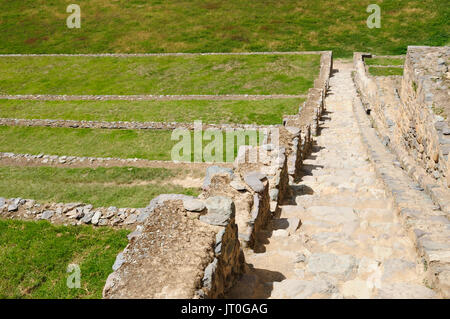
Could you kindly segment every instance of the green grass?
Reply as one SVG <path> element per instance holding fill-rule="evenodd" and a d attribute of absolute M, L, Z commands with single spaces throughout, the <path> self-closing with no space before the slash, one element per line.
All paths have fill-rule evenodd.
<path fill-rule="evenodd" d="M 171 149 L 182 139 L 171 140 L 172 131 L 166 130 L 124 130 L 90 129 L 56 128 L 42 127 L 0 126 L 0 152 L 11 152 L 18 153 L 63 155 L 87 157 L 103 157 L 136 158 L 152 160 L 171 160 Z M 226 144 L 226 134 L 223 134 L 224 148 L 229 145 L 236 156 L 238 147 L 243 143 Z M 194 146 L 194 139 L 191 137 L 191 145 Z M 242 131 L 238 134 L 244 135 L 248 132 Z M 210 144 L 204 140 L 203 145 Z M 193 146 L 191 149 L 193 155 Z"/>
<path fill-rule="evenodd" d="M 117 167 L 105 168 L 72 168 L 50 167 L 31 167 L 1 166 L 0 171 L 0 193 L 2 197 L 11 198 L 29 198 L 40 201 L 53 202 L 79 202 L 91 204 L 97 207 L 103 206 L 130 207 L 146 207 L 151 199 L 162 193 L 182 193 L 188 195 L 198 195 L 199 190 L 191 188 L 184 188 L 171 183 L 172 178 L 182 178 L 181 170 L 158 168 Z"/>
<path fill-rule="evenodd" d="M 399 75 L 403 75 L 403 68 L 387 67 L 369 67 L 369 73 L 374 76 L 388 76 Z"/>
<path fill-rule="evenodd" d="M 0 93 L 5 94 L 133 94 L 303 94 L 312 86 L 319 72 L 320 55 L 253 55 L 237 56 L 215 55 L 213 56 L 167 56 L 133 57 L 124 58 L 114 57 L 0 57 Z"/>
<path fill-rule="evenodd" d="M 437 106 L 433 103 L 432 109 L 434 113 L 435 114 L 441 116 L 445 119 L 447 119 L 447 115 L 444 108 L 445 107 L 441 107 Z"/>
<path fill-rule="evenodd" d="M 444 45 L 449 42 L 449 6 L 444 0 L 387 0 L 375 2 L 371 0 L 354 1 L 342 0 L 305 0 L 301 1 L 285 0 L 254 1 L 250 0 L 188 0 L 123 0 L 111 1 L 99 0 L 81 1 L 81 29 L 70 29 L 66 28 L 66 8 L 70 1 L 56 0 L 0 1 L 0 53 L 62 53 L 123 52 L 210 52 L 255 51 L 333 50 L 337 57 L 351 57 L 353 50 L 381 54 L 404 54 L 408 45 Z M 369 29 L 365 23 L 369 15 L 366 11 L 367 5 L 377 3 L 381 8 L 381 29 Z"/>
<path fill-rule="evenodd" d="M 50 298 L 54 299 L 81 298 L 101 298 L 104 284 L 108 275 L 112 272 L 111 268 L 117 255 L 128 243 L 126 236 L 129 231 L 125 230 L 114 230 L 106 227 L 96 228 L 88 226 L 54 226 L 46 221 L 28 222 L 13 220 L 0 220 L 0 298 Z M 67 272 L 68 265 L 73 263 L 78 264 L 81 271 L 81 287 L 71 289 L 67 287 L 67 277 L 72 274 Z"/>
<path fill-rule="evenodd" d="M 249 101 L 206 101 L 202 100 L 196 101 L 190 100 L 184 101 L 41 101 L 19 100 L 0 100 L 0 117 L 11 118 L 40 119 L 88 120 L 97 121 L 134 121 L 141 122 L 145 121 L 166 122 L 192 122 L 196 120 L 201 120 L 205 123 L 241 123 L 266 125 L 282 123 L 283 115 L 296 114 L 304 99 L 291 98 L 293 99 L 273 99 Z"/>
<path fill-rule="evenodd" d="M 405 59 L 403 58 L 388 58 L 382 57 L 384 58 L 369 58 L 365 59 L 365 64 L 368 65 L 379 65 L 383 66 L 394 65 L 403 66 L 404 64 Z"/>

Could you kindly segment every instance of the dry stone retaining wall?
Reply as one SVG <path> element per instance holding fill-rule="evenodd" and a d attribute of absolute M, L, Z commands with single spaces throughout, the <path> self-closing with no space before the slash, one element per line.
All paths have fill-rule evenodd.
<path fill-rule="evenodd" d="M 109 207 L 94 207 L 90 205 L 79 203 L 40 203 L 30 199 L 15 198 L 7 199 L 0 197 L 0 217 L 8 219 L 37 220 L 45 220 L 57 224 L 76 225 L 89 224 L 97 226 L 108 226 L 132 228 L 145 220 L 149 213 L 148 209 L 144 208 L 118 208 L 113 206 Z"/>
<path fill-rule="evenodd" d="M 416 247 L 418 255 L 426 273 L 426 285 L 437 290 L 445 298 L 449 298 L 450 294 L 450 246 L 449 242 L 450 234 L 448 213 L 436 207 L 422 189 L 411 180 L 399 166 L 395 159 L 395 155 L 387 150 L 380 141 L 368 118 L 364 114 L 361 101 L 356 98 L 353 102 L 354 113 L 358 121 L 362 140 L 367 149 L 367 153 L 374 166 L 377 175 L 383 182 L 387 191 L 392 197 L 394 206 L 402 223 Z"/>
<path fill-rule="evenodd" d="M 222 55 L 228 55 L 232 56 L 234 55 L 238 56 L 243 55 L 298 55 L 321 54 L 325 54 L 332 51 L 294 51 L 290 52 L 282 51 L 265 51 L 261 52 L 215 52 L 193 53 L 108 53 L 86 54 L 0 54 L 0 57 L 38 57 L 43 56 L 52 57 L 59 57 L 57 56 L 68 57 L 74 56 L 81 57 L 122 57 L 126 58 L 131 57 L 139 57 L 162 56 L 199 56 Z"/>
<path fill-rule="evenodd" d="M 4 118 L 0 118 L 0 125 L 9 126 L 47 127 L 85 128 L 112 129 L 135 129 L 158 130 L 166 130 L 183 129 L 194 130 L 196 124 L 192 123 L 168 122 L 138 122 L 118 121 L 114 122 L 106 121 L 83 121 L 69 120 L 47 119 L 26 119 Z M 244 124 L 214 124 L 202 123 L 202 129 L 232 130 L 246 130 L 267 129 L 281 127 L 281 125 L 266 125 Z"/>
<path fill-rule="evenodd" d="M 132 236 L 129 245 L 117 257 L 113 272 L 109 277 L 104 289 L 104 298 L 131 298 L 135 297 L 162 298 L 185 298 L 189 297 L 208 298 L 221 297 L 240 275 L 244 262 L 240 247 L 254 247 L 256 239 L 255 234 L 272 219 L 271 203 L 274 211 L 278 210 L 279 198 L 279 189 L 285 190 L 288 182 L 285 151 L 281 148 L 272 148 L 267 144 L 259 147 L 243 146 L 236 160 L 234 170 L 213 166 L 208 168 L 202 193 L 196 200 L 183 195 L 161 195 L 154 199 L 147 208 L 149 214 L 137 236 Z M 188 214 L 190 219 L 211 225 L 225 227 L 225 230 L 219 230 L 211 233 L 211 237 L 222 238 L 221 243 L 215 242 L 214 254 L 209 264 L 203 264 L 204 273 L 200 284 L 198 275 L 193 276 L 189 287 L 174 295 L 180 284 L 176 279 L 166 280 L 166 284 L 156 292 L 154 287 L 148 287 L 149 291 L 144 291 L 134 282 L 133 273 L 159 273 L 160 263 L 148 265 L 136 261 L 149 244 L 148 224 L 152 222 L 156 211 L 168 208 L 180 214 Z M 255 150 L 261 157 L 257 164 L 242 160 L 247 156 L 252 156 Z M 193 237 L 198 232 L 202 232 L 204 227 L 197 226 L 192 229 Z M 202 248 L 203 261 L 208 259 L 209 250 Z M 185 254 L 191 254 L 193 249 L 185 247 Z M 171 246 L 166 254 L 176 254 Z M 172 273 L 179 275 L 176 270 L 171 269 Z M 183 199 L 182 205 L 176 202 Z M 272 202 L 269 193 L 270 188 L 272 196 Z M 266 152 L 259 152 L 260 148 Z"/>
<path fill-rule="evenodd" d="M 318 122 L 324 110 L 324 99 L 329 86 L 329 78 L 331 74 L 333 66 L 332 59 L 332 51 L 321 54 L 320 69 L 319 77 L 314 82 L 314 88 L 311 88 L 308 92 L 307 99 L 300 109 L 298 114 L 294 115 L 285 116 L 283 122 L 285 126 L 299 127 L 304 132 L 306 132 L 310 126 L 312 136 L 317 136 Z"/>
<path fill-rule="evenodd" d="M 234 203 L 228 197 L 212 197 L 203 203 L 180 195 L 164 195 L 156 198 L 150 206 L 151 213 L 146 220 L 141 229 L 135 232 L 123 252 L 119 254 L 113 267 L 114 272 L 109 276 L 103 291 L 104 298 L 214 298 L 221 297 L 240 275 L 244 268 L 244 260 L 237 237 L 237 227 L 234 221 L 235 213 Z"/>
<path fill-rule="evenodd" d="M 445 111 L 450 112 L 450 104 L 448 95 L 450 80 L 448 66 L 450 62 L 450 47 L 408 47 L 408 53 L 406 57 L 404 72 L 400 93 L 401 103 L 397 120 L 400 138 L 410 153 L 427 172 L 436 179 L 444 181 L 447 176 L 446 184 L 450 188 L 450 164 L 448 155 L 450 151 L 450 118 L 444 119 Z M 437 110 L 443 111 L 441 115 L 436 114 Z"/>
<path fill-rule="evenodd" d="M 79 167 L 101 167 L 124 166 L 147 167 L 169 167 L 173 165 L 181 165 L 181 167 L 207 167 L 213 163 L 208 162 L 186 162 L 180 161 L 176 163 L 171 161 L 154 160 L 150 160 L 135 158 L 112 158 L 92 157 L 64 156 L 41 154 L 22 154 L 6 152 L 0 152 L 0 160 L 10 161 L 15 163 L 40 166 L 43 165 Z M 227 163 L 223 163 L 224 166 L 230 166 L 233 164 Z"/>
<path fill-rule="evenodd" d="M 240 246 L 253 248 L 256 243 L 256 235 L 271 219 L 284 195 L 279 196 L 279 190 L 286 191 L 288 182 L 285 150 L 281 148 L 271 148 L 270 143 L 259 147 L 245 146 L 241 147 L 233 170 L 214 166 L 208 168 L 202 194 L 196 199 L 182 195 L 161 195 L 154 199 L 146 209 L 150 213 L 142 225 L 130 238 L 130 242 L 123 252 L 119 254 L 113 267 L 114 271 L 108 278 L 103 294 L 105 298 L 215 298 L 223 296 L 243 272 L 244 258 Z M 163 225 L 159 228 L 158 224 L 153 222 L 154 218 L 161 218 L 160 210 L 164 211 L 164 215 L 181 214 L 186 223 L 194 223 L 190 235 L 217 239 L 215 243 L 211 241 L 209 245 L 200 249 L 197 269 L 185 275 L 184 285 L 178 279 L 183 270 L 178 271 L 176 263 L 171 271 L 175 278 L 164 277 L 160 269 L 162 260 L 173 254 L 183 261 L 197 247 L 189 243 L 183 246 L 183 255 L 174 247 L 175 243 L 171 242 L 164 258 L 156 262 L 139 261 L 142 255 L 157 239 L 150 239 L 150 223 L 159 234 L 164 232 Z M 152 277 L 164 278 L 164 284 L 150 284 L 146 290 L 133 279 L 141 274 L 148 283 Z M 204 235 L 204 226 L 198 222 L 214 226 L 226 227 L 224 229 L 212 228 L 208 236 Z M 255 151 L 260 158 L 255 164 L 243 160 L 252 156 Z M 201 270 L 204 270 L 202 279 L 199 281 Z M 211 261 L 206 265 L 206 259 Z M 170 260 L 177 259 L 171 256 Z"/>
<path fill-rule="evenodd" d="M 443 118 L 435 114 L 432 109 L 433 101 L 433 93 L 426 93 L 424 88 L 431 89 L 435 80 L 443 76 L 440 72 L 435 75 L 420 76 L 417 80 L 417 75 L 424 71 L 416 70 L 412 60 L 421 61 L 416 55 L 426 54 L 429 50 L 436 57 L 435 49 L 438 53 L 442 51 L 448 52 L 448 47 L 440 48 L 424 48 L 408 47 L 403 77 L 375 77 L 368 74 L 364 62 L 364 58 L 372 56 L 367 53 L 354 53 L 354 60 L 355 71 L 354 80 L 366 112 L 370 115 L 373 124 L 377 129 L 385 145 L 389 147 L 397 156 L 402 166 L 425 190 L 440 207 L 443 211 L 450 212 L 450 193 L 448 181 L 448 148 L 450 141 L 449 135 L 446 135 L 448 127 Z M 448 106 L 448 102 L 440 98 L 438 103 Z M 431 65 L 439 65 L 435 59 Z"/>
<path fill-rule="evenodd" d="M 314 82 L 314 87 L 309 90 L 306 100 L 300 108 L 298 114 L 285 116 L 283 119 L 283 123 L 286 129 L 292 128 L 296 130 L 300 129 L 300 137 L 294 143 L 301 145 L 301 151 L 297 154 L 289 154 L 294 158 L 288 161 L 289 165 L 288 166 L 289 174 L 294 177 L 296 176 L 298 171 L 297 167 L 301 165 L 302 159 L 298 157 L 305 158 L 311 150 L 312 140 L 312 136 L 318 135 L 319 120 L 325 109 L 324 101 L 329 87 L 329 81 L 333 68 L 332 51 L 326 51 L 321 55 L 319 76 Z M 294 162 L 296 166 L 293 168 Z"/>
<path fill-rule="evenodd" d="M 52 101 L 103 101 L 114 100 L 137 101 L 171 101 L 194 100 L 212 100 L 216 101 L 225 100 L 258 100 L 273 99 L 296 98 L 305 98 L 306 96 L 302 94 L 295 95 L 287 94 L 269 94 L 265 95 L 247 94 L 237 94 L 193 95 L 64 95 L 34 94 L 28 94 L 24 95 L 18 94 L 20 95 L 0 95 L 0 99 L 15 100 L 29 100 Z"/>
<path fill-rule="evenodd" d="M 251 152 L 260 149 L 252 147 L 241 147 L 240 152 L 235 162 L 235 169 L 232 174 L 228 173 L 219 173 L 212 176 L 211 181 L 205 188 L 205 191 L 198 197 L 206 199 L 210 197 L 219 195 L 231 197 L 236 205 L 236 220 L 239 230 L 239 238 L 243 247 L 254 248 L 256 243 L 256 234 L 267 225 L 267 224 L 278 211 L 288 184 L 288 179 L 286 162 L 286 158 L 284 149 L 275 149 L 270 152 L 264 160 L 262 157 L 260 162 L 249 165 L 240 162 L 246 156 L 251 156 Z"/>

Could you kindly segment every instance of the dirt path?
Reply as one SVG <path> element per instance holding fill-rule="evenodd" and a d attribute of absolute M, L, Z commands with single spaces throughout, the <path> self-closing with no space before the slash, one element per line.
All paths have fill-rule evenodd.
<path fill-rule="evenodd" d="M 322 120 L 321 133 L 317 138 L 311 156 L 304 161 L 303 176 L 300 182 L 291 186 L 295 191 L 295 204 L 283 206 L 280 218 L 273 220 L 268 230 L 260 236 L 261 245 L 255 251 L 247 250 L 244 257 L 251 268 L 229 294 L 230 298 L 429 298 L 436 297 L 435 292 L 424 285 L 424 266 L 417 261 L 415 248 L 397 218 L 390 198 L 386 194 L 381 181 L 377 178 L 360 137 L 360 132 L 352 108 L 352 99 L 357 95 L 351 78 L 352 64 L 339 62 L 334 66 L 337 70 L 330 80 L 330 91 L 326 99 L 326 113 Z"/>

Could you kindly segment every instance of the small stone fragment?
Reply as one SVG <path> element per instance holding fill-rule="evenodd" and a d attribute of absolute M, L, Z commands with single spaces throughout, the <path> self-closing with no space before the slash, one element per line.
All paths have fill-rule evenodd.
<path fill-rule="evenodd" d="M 184 200 L 183 201 L 183 205 L 185 210 L 193 212 L 200 212 L 204 210 L 206 206 L 205 205 L 201 200 L 195 199 L 186 199 Z"/>
<path fill-rule="evenodd" d="M 48 220 L 54 215 L 54 211 L 48 210 L 47 210 L 43 212 L 40 218 L 41 219 Z"/>
<path fill-rule="evenodd" d="M 10 203 L 12 204 L 8 205 L 8 212 L 13 212 L 18 210 L 18 205 L 14 203 Z"/>
<path fill-rule="evenodd" d="M 129 216 L 125 219 L 124 224 L 128 225 L 131 224 L 135 223 L 137 219 L 137 215 L 135 214 L 133 214 Z"/>
<path fill-rule="evenodd" d="M 100 218 L 102 214 L 101 211 L 96 211 L 93 217 L 92 218 L 91 222 L 93 225 L 97 225 L 99 222 Z"/>
<path fill-rule="evenodd" d="M 200 221 L 213 225 L 224 226 L 228 225 L 230 219 L 234 218 L 235 214 L 235 209 L 233 201 L 230 198 L 222 196 L 215 196 L 209 198 L 205 200 L 205 204 L 208 211 L 209 212 L 205 215 L 200 216 Z"/>
<path fill-rule="evenodd" d="M 204 181 L 202 188 L 205 190 L 206 190 L 209 188 L 211 181 L 212 176 L 216 174 L 222 173 L 226 173 L 229 174 L 230 178 L 230 180 L 233 176 L 233 171 L 232 169 L 218 166 L 211 166 L 206 169 L 206 173 Z"/>
<path fill-rule="evenodd" d="M 82 217 L 80 221 L 83 223 L 87 224 L 91 222 L 93 215 L 94 217 L 94 212 L 89 212 L 83 217 Z"/>
<path fill-rule="evenodd" d="M 230 182 L 230 186 L 239 191 L 245 191 L 246 189 L 246 188 L 245 184 L 239 181 L 235 181 L 235 180 Z"/>
<path fill-rule="evenodd" d="M 264 185 L 261 181 L 265 176 L 264 174 L 253 172 L 254 173 L 250 173 L 244 176 L 244 181 L 250 186 L 253 191 L 258 192 L 262 192 L 264 189 Z"/>

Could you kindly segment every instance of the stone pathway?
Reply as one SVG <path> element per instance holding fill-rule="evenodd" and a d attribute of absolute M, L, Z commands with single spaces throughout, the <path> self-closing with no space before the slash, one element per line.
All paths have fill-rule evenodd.
<path fill-rule="evenodd" d="M 326 99 L 326 112 L 311 156 L 304 161 L 304 175 L 298 184 L 294 184 L 295 204 L 283 206 L 280 217 L 273 220 L 268 230 L 260 236 L 261 245 L 254 251 L 246 250 L 245 255 L 249 270 L 229 294 L 230 298 L 435 298 L 435 293 L 424 284 L 424 267 L 422 263 L 418 263 L 414 246 L 396 216 L 391 198 L 387 196 L 382 184 L 377 178 L 360 137 L 358 125 L 352 110 L 352 100 L 357 95 L 351 78 L 352 64 L 336 62 L 335 67 L 338 71 L 330 80 L 330 91 Z"/>

